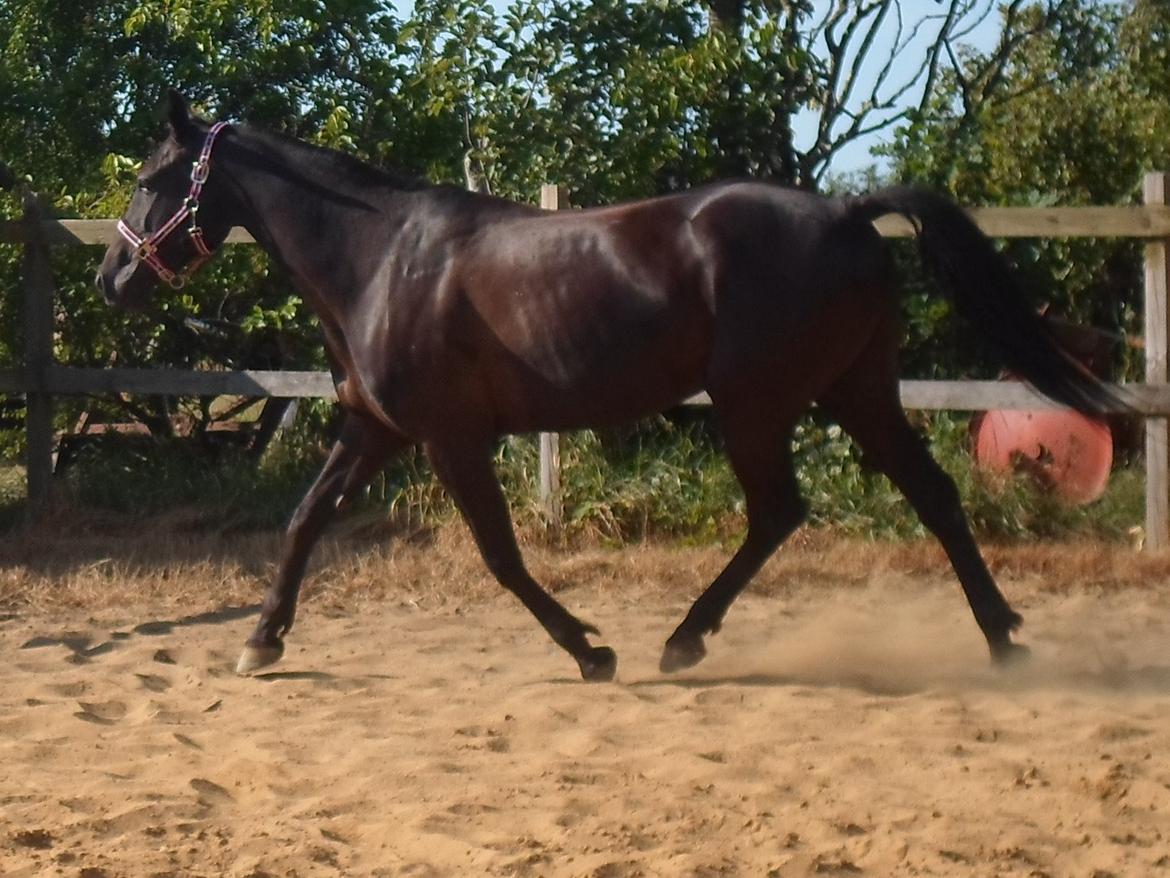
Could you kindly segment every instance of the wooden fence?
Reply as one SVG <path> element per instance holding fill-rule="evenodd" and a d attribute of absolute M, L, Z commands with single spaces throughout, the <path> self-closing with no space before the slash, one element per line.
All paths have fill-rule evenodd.
<path fill-rule="evenodd" d="M 160 369 L 76 368 L 54 362 L 54 286 L 47 255 L 51 246 L 105 245 L 115 237 L 115 220 L 51 220 L 34 197 L 26 196 L 22 220 L 0 222 L 0 243 L 23 245 L 25 360 L 21 367 L 0 369 L 0 394 L 26 394 L 27 475 L 30 506 L 35 510 L 49 498 L 53 447 L 53 398 L 58 395 L 137 394 L 208 396 L 230 395 L 288 398 L 336 398 L 328 372 L 192 371 Z M 1170 225 L 1166 173 L 1150 173 L 1144 179 L 1144 206 L 1045 208 L 977 208 L 969 212 L 984 231 L 992 237 L 1129 237 L 1145 241 L 1145 383 L 1126 385 L 1122 392 L 1146 418 L 1146 549 L 1170 548 L 1170 490 L 1168 350 L 1170 339 L 1168 308 Z M 1019 383 L 987 381 L 902 381 L 902 402 L 908 409 L 941 410 L 1040 409 L 1056 405 Z M 542 433 L 540 478 L 542 501 L 552 521 L 559 520 L 559 436 Z M 913 228 L 900 217 L 885 217 L 876 224 L 882 234 L 891 237 L 910 236 Z M 545 185 L 540 202 L 548 210 L 567 206 L 562 190 Z M 242 229 L 234 229 L 228 244 L 254 243 Z M 704 393 L 681 402 L 698 405 L 710 403 Z"/>

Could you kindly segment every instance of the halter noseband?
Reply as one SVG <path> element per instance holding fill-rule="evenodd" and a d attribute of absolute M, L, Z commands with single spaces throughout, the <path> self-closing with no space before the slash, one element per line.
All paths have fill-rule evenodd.
<path fill-rule="evenodd" d="M 160 279 L 176 290 L 182 288 L 188 279 L 214 252 L 207 244 L 197 220 L 200 195 L 209 175 L 211 153 L 217 136 L 228 124 L 224 122 L 217 122 L 208 131 L 197 161 L 193 165 L 190 177 L 191 183 L 187 197 L 177 211 L 156 231 L 148 235 L 140 235 L 130 228 L 122 218 L 118 221 L 117 230 L 134 247 L 134 258 L 145 263 L 156 272 Z M 174 272 L 159 257 L 158 251 L 165 239 L 189 216 L 190 220 L 186 230 L 197 252 L 196 257 L 184 268 Z"/>

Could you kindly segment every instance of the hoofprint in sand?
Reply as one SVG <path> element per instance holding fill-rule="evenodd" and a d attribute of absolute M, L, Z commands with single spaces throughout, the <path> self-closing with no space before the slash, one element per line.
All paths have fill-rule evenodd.
<path fill-rule="evenodd" d="M 871 549 L 794 552 L 765 571 L 758 588 L 735 606 L 704 665 L 669 678 L 656 670 L 660 646 L 721 556 L 717 550 L 634 550 L 540 555 L 534 567 L 619 652 L 618 681 L 591 686 L 511 599 L 477 583 L 471 590 L 443 579 L 477 575 L 468 548 L 377 550 L 347 562 L 345 546 L 325 554 L 282 662 L 253 679 L 232 671 L 252 611 L 223 607 L 261 588 L 266 570 L 186 559 L 146 563 L 76 558 L 57 568 L 9 555 L 1 575 L 12 608 L 0 616 L 0 872 L 4 876 L 567 875 L 1170 875 L 1170 587 L 1161 564 L 1133 567 L 1125 550 L 1095 550 L 1071 568 L 1025 555 L 991 553 L 1005 589 L 1025 615 L 1033 661 L 1006 674 L 990 667 L 982 640 L 942 559 L 927 549 L 906 561 L 845 560 Z M 210 575 L 221 588 L 183 606 L 164 586 Z M 28 605 L 13 600 L 22 576 L 32 593 L 60 582 L 61 595 Z M 121 597 L 114 603 L 74 595 L 95 576 Z M 338 584 L 365 576 L 383 585 L 364 590 Z"/>

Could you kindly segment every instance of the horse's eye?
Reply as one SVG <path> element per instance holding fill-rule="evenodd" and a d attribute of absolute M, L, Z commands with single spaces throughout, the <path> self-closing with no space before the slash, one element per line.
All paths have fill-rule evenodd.
<path fill-rule="evenodd" d="M 150 188 L 147 182 L 143 180 L 137 180 L 137 190 L 141 192 L 149 192 Z"/>

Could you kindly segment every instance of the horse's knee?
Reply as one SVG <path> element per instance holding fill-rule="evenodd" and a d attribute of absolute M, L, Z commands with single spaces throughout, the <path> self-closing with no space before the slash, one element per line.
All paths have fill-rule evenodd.
<path fill-rule="evenodd" d="M 290 519 L 286 526 L 284 535 L 286 540 L 295 540 L 308 524 L 310 520 L 309 511 L 298 508 Z"/>
<path fill-rule="evenodd" d="M 521 558 L 511 553 L 494 553 L 486 552 L 482 554 L 484 563 L 491 574 L 497 581 L 511 589 L 527 578 L 527 572 Z"/>
<path fill-rule="evenodd" d="M 749 522 L 748 539 L 766 544 L 776 544 L 801 525 L 807 518 L 809 507 L 806 501 L 795 492 L 779 501 L 765 505 L 761 504 L 749 507 L 748 514 Z"/>
<path fill-rule="evenodd" d="M 960 493 L 953 479 L 936 465 L 925 472 L 916 492 L 919 496 L 909 497 L 924 525 L 933 532 L 949 530 L 957 526 L 965 526 L 966 517 L 962 509 Z"/>
<path fill-rule="evenodd" d="M 785 515 L 780 524 L 781 531 L 786 534 L 801 526 L 807 519 L 810 507 L 804 499 L 798 495 L 794 495 L 787 506 Z"/>
<path fill-rule="evenodd" d="M 301 503 L 294 512 L 285 530 L 286 539 L 294 540 L 307 531 L 315 531 L 322 528 L 334 511 L 337 498 L 336 494 L 322 494 L 318 496 L 311 496 Z"/>

